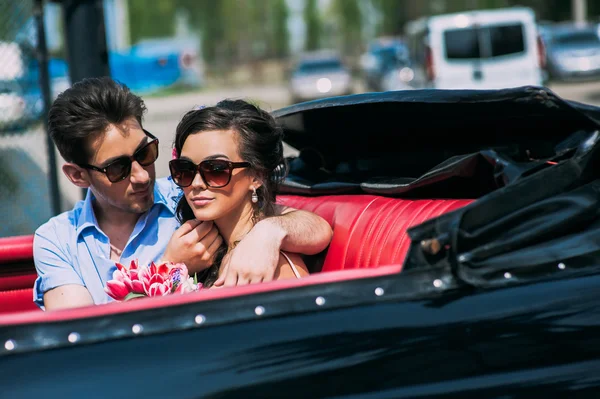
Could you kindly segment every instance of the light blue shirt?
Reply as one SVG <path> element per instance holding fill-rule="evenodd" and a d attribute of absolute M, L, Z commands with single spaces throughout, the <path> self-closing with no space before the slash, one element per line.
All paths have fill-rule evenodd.
<path fill-rule="evenodd" d="M 43 294 L 47 291 L 62 285 L 75 284 L 85 286 L 90 293 L 95 304 L 103 304 L 113 301 L 104 291 L 105 283 L 110 280 L 115 269 L 115 262 L 110 259 L 110 247 L 108 238 L 99 227 L 92 206 L 93 195 L 89 189 L 85 200 L 79 201 L 73 209 L 52 218 L 37 229 L 34 236 L 33 251 L 35 265 L 38 275 L 33 289 L 34 302 L 43 309 Z M 131 261 L 138 258 L 140 265 L 160 260 L 172 235 L 179 226 L 175 216 L 175 209 L 182 192 L 168 177 L 156 180 L 154 191 L 154 203 L 150 209 L 140 217 L 122 253 L 120 263 L 128 266 Z"/>

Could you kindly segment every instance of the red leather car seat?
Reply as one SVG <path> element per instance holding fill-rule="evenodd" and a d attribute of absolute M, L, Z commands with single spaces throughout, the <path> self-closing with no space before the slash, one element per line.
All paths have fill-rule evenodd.
<path fill-rule="evenodd" d="M 36 277 L 36 273 L 33 264 L 33 235 L 23 236 L 0 238 L 0 313 L 10 313 L 40 309 L 33 302 L 33 285 Z"/>
<path fill-rule="evenodd" d="M 425 221 L 469 204 L 473 200 L 461 199 L 431 199 L 411 200 L 368 195 L 340 195 L 313 197 L 282 195 L 276 200 L 280 204 L 313 212 L 327 220 L 333 228 L 333 237 L 325 258 L 322 271 L 328 271 L 359 268 L 370 268 L 385 265 L 403 263 L 410 244 L 410 239 L 406 233 L 407 229 Z"/>

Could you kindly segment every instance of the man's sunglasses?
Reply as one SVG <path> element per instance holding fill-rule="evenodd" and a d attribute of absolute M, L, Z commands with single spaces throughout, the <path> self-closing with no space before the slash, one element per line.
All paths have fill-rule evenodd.
<path fill-rule="evenodd" d="M 249 167 L 251 166 L 249 162 L 232 162 L 225 160 L 207 160 L 203 161 L 198 165 L 188 160 L 182 159 L 174 159 L 169 162 L 170 173 L 173 180 L 179 187 L 187 187 L 191 185 L 198 171 L 206 186 L 213 188 L 221 188 L 229 184 L 232 175 L 233 169 Z"/>
<path fill-rule="evenodd" d="M 123 156 L 114 160 L 102 168 L 88 164 L 81 164 L 78 166 L 88 169 L 100 172 L 105 174 L 110 182 L 115 183 L 119 182 L 125 179 L 130 175 L 133 161 L 137 161 L 143 167 L 149 166 L 157 160 L 159 153 L 159 140 L 145 129 L 144 132 L 150 139 L 150 141 L 142 147 L 135 151 L 135 153 L 131 156 Z"/>

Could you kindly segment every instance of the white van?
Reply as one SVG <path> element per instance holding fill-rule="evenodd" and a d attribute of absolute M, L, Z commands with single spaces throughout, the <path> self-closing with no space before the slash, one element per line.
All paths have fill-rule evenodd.
<path fill-rule="evenodd" d="M 491 89 L 543 84 L 541 67 L 544 61 L 542 42 L 538 37 L 535 15 L 532 9 L 523 7 L 505 9 L 483 10 L 433 16 L 420 19 L 407 24 L 406 33 L 414 74 L 412 85 L 417 88 L 465 89 Z"/>

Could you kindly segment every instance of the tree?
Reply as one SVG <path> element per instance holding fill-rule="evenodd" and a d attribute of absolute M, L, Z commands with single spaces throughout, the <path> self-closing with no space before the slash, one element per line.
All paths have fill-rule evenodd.
<path fill-rule="evenodd" d="M 129 14 L 129 21 L 131 42 L 134 43 L 145 37 L 156 37 L 173 36 L 175 27 L 174 28 L 176 6 L 175 3 L 169 0 L 155 0 L 149 8 L 147 0 L 128 0 Z"/>
<path fill-rule="evenodd" d="M 306 27 L 306 35 L 305 50 L 310 51 L 320 49 L 320 43 L 322 27 L 321 21 L 317 4 L 317 0 L 306 0 L 303 16 Z"/>
<path fill-rule="evenodd" d="M 282 58 L 289 55 L 289 32 L 287 24 L 289 16 L 289 11 L 285 0 L 274 0 L 272 5 L 273 21 L 272 38 L 273 36 L 273 52 L 275 57 Z"/>
<path fill-rule="evenodd" d="M 360 52 L 360 45 L 362 41 L 361 35 L 362 31 L 362 17 L 360 8 L 357 0 L 334 0 L 332 6 L 339 34 L 340 34 L 342 50 L 344 54 L 355 55 Z"/>
<path fill-rule="evenodd" d="M 371 0 L 374 7 L 378 12 L 380 16 L 380 21 L 376 30 L 378 35 L 398 35 L 402 33 L 403 26 L 406 21 L 410 19 L 407 16 L 409 12 L 410 5 L 404 0 Z M 418 3 L 423 3 L 422 1 Z"/>
<path fill-rule="evenodd" d="M 224 9 L 222 1 L 206 0 L 178 0 L 177 4 L 188 11 L 193 25 L 201 34 L 203 58 L 210 65 L 217 64 L 223 61 L 224 56 L 225 32 L 227 25 L 224 13 Z"/>

